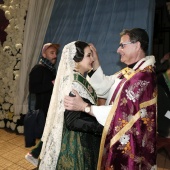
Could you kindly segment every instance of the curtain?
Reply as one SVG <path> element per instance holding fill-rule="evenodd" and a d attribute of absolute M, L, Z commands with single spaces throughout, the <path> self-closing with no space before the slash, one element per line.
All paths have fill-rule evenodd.
<path fill-rule="evenodd" d="M 42 46 L 50 18 L 53 6 L 54 6 L 54 1 L 56 0 L 50 0 L 46 1 L 42 0 L 30 0 L 29 3 L 28 11 L 26 21 L 24 33 L 24 38 L 22 55 L 20 71 L 20 76 L 17 83 L 16 95 L 14 103 L 14 114 L 16 115 L 22 113 L 26 113 L 28 109 L 28 83 L 29 73 L 32 67 L 37 63 Z"/>
<path fill-rule="evenodd" d="M 56 66 L 57 67 L 61 56 L 62 48 L 68 43 L 72 41 L 79 40 L 85 41 L 94 44 L 98 51 L 100 62 L 105 74 L 110 75 L 121 69 L 125 65 L 119 62 L 120 59 L 116 51 L 119 45 L 120 38 L 119 34 L 124 28 L 130 29 L 135 27 L 139 27 L 144 29 L 148 32 L 150 40 L 149 49 L 149 55 L 152 51 L 152 42 L 155 6 L 155 0 L 144 0 L 140 1 L 132 0 L 64 0 L 50 0 L 46 1 L 40 0 L 30 0 L 30 2 L 25 29 L 25 34 L 22 57 L 20 77 L 14 106 L 15 110 L 15 114 L 26 113 L 28 106 L 27 102 L 28 92 L 28 76 L 31 69 L 37 61 L 42 46 L 42 42 L 46 43 L 49 42 L 58 43 L 61 45 Z"/>
<path fill-rule="evenodd" d="M 61 46 L 57 64 L 58 64 L 63 46 L 71 41 L 80 40 L 93 43 L 97 49 L 99 56 L 100 62 L 105 74 L 109 75 L 114 73 L 122 68 L 125 64 L 120 63 L 118 54 L 116 52 L 119 44 L 120 38 L 119 34 L 124 28 L 130 29 L 135 27 L 139 27 L 144 29 L 148 32 L 150 40 L 149 49 L 149 55 L 152 50 L 152 41 L 153 29 L 155 10 L 155 0 L 144 0 L 140 1 L 132 0 L 72 0 L 59 0 L 55 2 L 52 14 L 46 34 L 45 42 L 54 41 L 61 44 Z"/>

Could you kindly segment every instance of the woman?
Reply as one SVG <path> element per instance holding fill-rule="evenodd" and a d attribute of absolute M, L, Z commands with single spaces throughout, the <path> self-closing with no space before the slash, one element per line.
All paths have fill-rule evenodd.
<path fill-rule="evenodd" d="M 103 127 L 98 123 L 94 117 L 90 116 L 83 112 L 65 111 L 63 102 L 64 96 L 70 92 L 74 88 L 84 100 L 88 103 L 96 105 L 97 101 L 97 97 L 95 92 L 91 86 L 84 77 L 90 69 L 91 71 L 93 60 L 92 53 L 88 44 L 81 41 L 77 41 L 66 45 L 63 50 L 58 70 L 53 92 L 49 109 L 49 113 L 47 118 L 43 136 L 43 147 L 40 158 L 41 162 L 39 168 L 41 170 L 51 170 L 55 169 L 60 170 L 75 170 L 73 169 L 80 170 L 86 169 L 91 170 L 95 170 L 97 166 L 98 153 L 100 142 L 100 136 L 102 132 Z"/>

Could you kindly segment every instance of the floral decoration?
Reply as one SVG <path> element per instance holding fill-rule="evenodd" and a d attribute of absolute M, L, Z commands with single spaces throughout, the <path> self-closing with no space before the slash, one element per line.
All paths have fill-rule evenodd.
<path fill-rule="evenodd" d="M 20 115 L 14 115 L 14 97 L 16 86 L 16 82 L 19 76 L 20 63 L 21 59 L 23 43 L 24 31 L 24 27 L 26 15 L 28 7 L 29 0 L 5 0 L 3 4 L 0 4 L 0 10 L 4 11 L 6 19 L 10 22 L 4 30 L 6 33 L 6 40 L 0 44 L 0 88 L 1 86 L 0 95 L 0 128 L 2 128 L 6 127 L 12 129 L 10 130 L 15 130 L 18 128 L 17 125 L 17 120 L 15 119 L 20 119 Z M 23 133 L 23 129 L 19 128 L 19 133 Z"/>

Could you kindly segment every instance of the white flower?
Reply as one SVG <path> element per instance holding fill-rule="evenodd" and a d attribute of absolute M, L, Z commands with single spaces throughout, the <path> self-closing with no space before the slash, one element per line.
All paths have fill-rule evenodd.
<path fill-rule="evenodd" d="M 0 120 L 3 120 L 5 117 L 2 111 L 0 111 Z"/>
<path fill-rule="evenodd" d="M 10 98 L 7 94 L 5 97 L 5 102 L 9 102 L 10 100 Z"/>
<path fill-rule="evenodd" d="M 19 118 L 20 120 L 20 116 L 18 115 L 14 115 L 13 118 L 13 122 L 15 122 L 16 123 Z"/>
<path fill-rule="evenodd" d="M 4 120 L 4 118 L 8 119 L 8 112 L 14 113 L 14 108 L 13 106 L 16 88 L 17 83 L 16 78 L 17 80 L 19 76 L 19 72 L 15 72 L 15 75 L 13 71 L 18 70 L 20 69 L 20 63 L 22 52 L 22 47 L 24 34 L 24 28 L 25 18 L 26 12 L 28 8 L 29 0 L 24 0 L 20 1 L 16 0 L 4 0 L 4 4 L 0 4 L 0 9 L 4 10 L 5 16 L 9 21 L 9 23 L 5 30 L 7 34 L 6 39 L 2 46 L 0 43 L 0 80 L 1 78 L 0 85 L 1 88 L 0 93 L 0 119 Z M 6 125 L 5 124 L 2 120 L 0 123 L 0 127 L 4 127 Z M 15 125 L 16 124 L 12 123 L 11 128 L 13 131 Z M 10 122 L 8 120 L 7 127 L 9 127 L 10 126 Z M 23 131 L 22 126 L 20 129 L 21 133 Z"/>
<path fill-rule="evenodd" d="M 16 125 L 13 121 L 10 125 L 10 127 L 13 131 L 14 129 L 15 131 Z"/>
<path fill-rule="evenodd" d="M 147 113 L 147 112 L 146 108 L 144 108 L 140 110 L 141 115 L 141 119 L 142 118 L 146 117 Z"/>
<path fill-rule="evenodd" d="M 18 126 L 17 129 L 18 133 L 23 134 L 24 132 L 24 127 L 22 126 Z"/>
<path fill-rule="evenodd" d="M 3 50 L 6 54 L 10 55 L 14 54 L 12 52 L 12 48 L 9 46 L 5 46 Z"/>
<path fill-rule="evenodd" d="M 14 75 L 14 76 L 19 75 L 19 71 L 17 70 L 12 72 L 15 74 Z"/>
<path fill-rule="evenodd" d="M 11 13 L 10 11 L 5 11 L 5 16 L 8 20 L 12 18 Z"/>
<path fill-rule="evenodd" d="M 10 112 L 12 112 L 13 114 L 14 110 L 14 106 L 12 105 L 10 108 Z M 11 101 L 10 100 L 10 102 L 11 102 Z"/>
<path fill-rule="evenodd" d="M 151 167 L 151 170 L 157 170 L 157 165 L 155 165 Z"/>
<path fill-rule="evenodd" d="M 9 110 L 10 106 L 10 104 L 8 103 L 3 103 L 2 105 L 2 109 L 5 110 Z"/>
<path fill-rule="evenodd" d="M 10 121 L 7 121 L 6 126 L 8 129 L 10 126 Z"/>
<path fill-rule="evenodd" d="M 22 44 L 20 43 L 16 44 L 15 43 L 15 47 L 17 51 L 21 49 L 22 48 Z"/>
<path fill-rule="evenodd" d="M 3 120 L 1 121 L 0 122 L 0 128 L 4 128 L 5 126 L 5 124 Z"/>
<path fill-rule="evenodd" d="M 1 7 L 4 11 L 8 9 L 9 8 L 5 5 L 1 6 Z"/>
<path fill-rule="evenodd" d="M 14 11 L 14 7 L 10 5 L 9 7 L 9 11 L 13 12 Z"/>
<path fill-rule="evenodd" d="M 3 103 L 4 101 L 4 99 L 1 95 L 0 97 L 0 103 Z"/>
<path fill-rule="evenodd" d="M 126 134 L 122 135 L 122 136 L 119 141 L 120 141 L 121 144 L 124 145 L 128 143 L 130 139 L 129 135 L 124 135 Z"/>

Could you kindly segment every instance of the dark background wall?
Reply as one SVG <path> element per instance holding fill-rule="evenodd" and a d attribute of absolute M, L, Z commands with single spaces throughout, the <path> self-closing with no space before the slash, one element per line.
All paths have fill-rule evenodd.
<path fill-rule="evenodd" d="M 169 11 L 168 8 L 167 3 L 170 3 L 170 0 L 156 0 L 155 18 L 154 22 L 154 26 L 153 43 L 153 51 L 152 49 L 154 56 L 155 54 L 156 59 L 159 60 L 162 58 L 165 53 L 170 52 L 170 5 L 169 7 Z"/>

